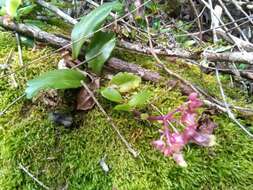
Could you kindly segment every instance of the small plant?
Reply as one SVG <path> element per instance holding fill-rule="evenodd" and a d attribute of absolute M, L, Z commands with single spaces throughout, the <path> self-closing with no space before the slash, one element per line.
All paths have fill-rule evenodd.
<path fill-rule="evenodd" d="M 81 21 L 75 25 L 72 31 L 71 37 L 72 47 L 72 55 L 73 59 L 77 59 L 80 53 L 82 47 L 84 43 L 88 38 L 92 37 L 89 45 L 86 51 L 86 60 L 88 61 L 88 65 L 94 73 L 99 74 L 101 73 L 103 65 L 110 56 L 113 49 L 114 49 L 116 42 L 115 34 L 98 31 L 100 32 L 96 31 L 103 23 L 113 8 L 118 5 L 118 2 L 114 2 L 112 3 L 105 3 L 92 11 L 87 15 L 81 18 Z M 35 79 L 28 81 L 28 86 L 25 92 L 26 92 L 28 98 L 31 98 L 37 94 L 39 90 L 48 89 L 61 89 L 76 88 L 81 86 L 81 81 L 85 79 L 84 75 L 78 71 L 65 69 L 63 70 L 56 70 L 45 73 L 39 77 Z"/>
<path fill-rule="evenodd" d="M 141 82 L 141 78 L 140 77 L 130 73 L 119 73 L 113 77 L 110 82 L 108 87 L 101 90 L 101 95 L 105 98 L 113 102 L 120 103 L 114 107 L 115 110 L 122 111 L 132 111 L 137 108 L 139 108 L 143 106 L 147 103 L 151 96 L 151 94 L 149 91 L 145 90 L 141 92 L 135 94 L 130 97 L 130 99 L 126 97 L 129 95 L 128 93 L 138 88 Z M 122 94 L 126 95 L 123 99 Z"/>
<path fill-rule="evenodd" d="M 115 39 L 114 35 L 102 32 L 97 33 L 98 29 L 99 29 L 114 7 L 118 6 L 118 2 L 113 2 L 111 3 L 105 3 L 92 11 L 87 15 L 81 18 L 80 22 L 77 23 L 74 27 L 71 34 L 72 50 L 72 58 L 77 59 L 81 51 L 81 49 L 84 43 L 88 38 L 93 37 L 89 46 L 88 52 L 86 52 L 86 58 L 93 56 L 101 52 L 101 55 L 95 58 L 92 62 L 90 60 L 89 64 L 90 68 L 92 68 L 94 72 L 101 72 L 101 65 L 108 59 L 111 52 L 115 46 Z M 93 35 L 94 33 L 94 32 L 98 34 Z M 92 63 L 97 66 L 91 65 Z"/>

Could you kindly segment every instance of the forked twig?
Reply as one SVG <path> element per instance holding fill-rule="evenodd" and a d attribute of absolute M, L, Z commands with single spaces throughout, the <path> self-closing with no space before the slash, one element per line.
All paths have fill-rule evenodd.
<path fill-rule="evenodd" d="M 251 137 L 253 137 L 253 134 L 249 131 L 236 119 L 234 115 L 230 109 L 226 100 L 226 97 L 221 83 L 219 75 L 219 72 L 216 66 L 216 76 L 217 80 L 220 90 L 221 95 L 226 109 L 226 111 L 230 119 L 235 123 L 244 131 Z"/>

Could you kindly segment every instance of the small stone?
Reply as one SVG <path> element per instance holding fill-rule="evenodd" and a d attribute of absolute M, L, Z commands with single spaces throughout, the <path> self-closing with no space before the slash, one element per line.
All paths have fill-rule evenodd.
<path fill-rule="evenodd" d="M 50 113 L 49 118 L 52 121 L 56 124 L 58 125 L 62 125 L 67 128 L 71 127 L 73 123 L 73 119 L 72 116 L 68 115 L 64 113 L 52 112 L 54 113 Z"/>

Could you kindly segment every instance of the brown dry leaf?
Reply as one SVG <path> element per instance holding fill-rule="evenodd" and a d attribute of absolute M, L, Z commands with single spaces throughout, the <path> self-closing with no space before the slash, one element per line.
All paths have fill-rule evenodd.
<path fill-rule="evenodd" d="M 91 96 L 89 94 L 85 89 L 86 88 L 82 87 L 79 92 L 77 99 L 77 105 L 76 109 L 79 110 L 86 111 L 92 109 L 94 107 L 95 103 Z M 98 78 L 94 79 L 93 79 L 91 83 L 88 84 L 89 89 L 93 92 L 95 92 L 100 86 L 100 79 Z"/>

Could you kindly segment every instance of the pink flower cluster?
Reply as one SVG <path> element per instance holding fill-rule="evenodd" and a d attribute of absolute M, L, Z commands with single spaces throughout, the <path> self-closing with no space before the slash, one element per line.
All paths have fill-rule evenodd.
<path fill-rule="evenodd" d="M 198 115 L 196 110 L 202 106 L 202 101 L 198 97 L 197 93 L 193 93 L 188 96 L 188 101 L 175 110 L 165 115 L 157 116 L 149 116 L 149 121 L 158 121 L 163 123 L 162 129 L 160 130 L 161 134 L 160 139 L 153 142 L 154 147 L 160 151 L 166 156 L 171 156 L 175 160 L 177 164 L 183 167 L 187 167 L 187 164 L 183 157 L 182 150 L 186 144 L 191 143 L 195 143 L 201 146 L 209 147 L 215 145 L 215 136 L 212 134 L 213 130 L 216 126 L 214 123 L 207 120 L 200 125 L 197 120 Z M 178 126 L 183 126 L 183 130 L 179 131 L 173 124 L 175 124 Z M 176 113 L 180 113 L 179 117 L 175 116 Z"/>

